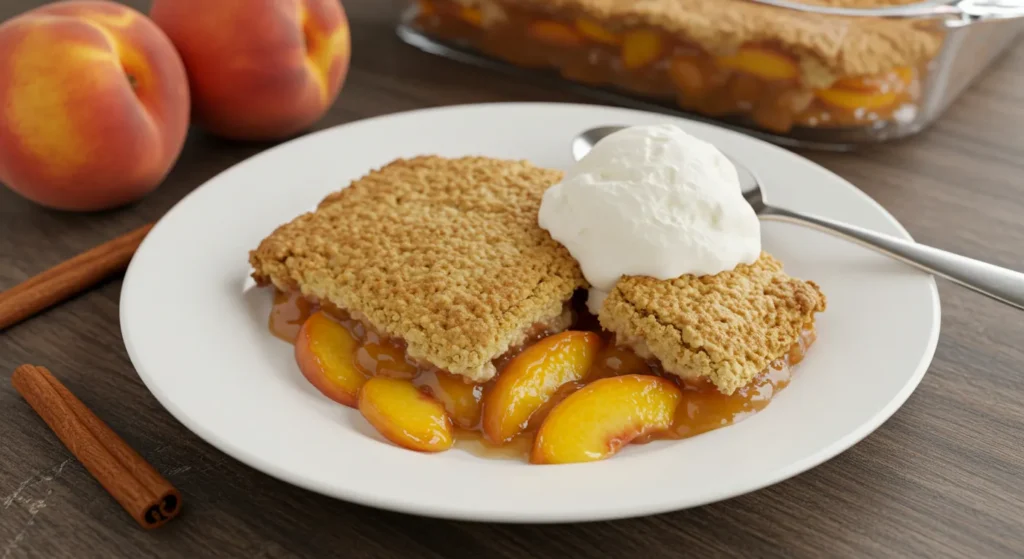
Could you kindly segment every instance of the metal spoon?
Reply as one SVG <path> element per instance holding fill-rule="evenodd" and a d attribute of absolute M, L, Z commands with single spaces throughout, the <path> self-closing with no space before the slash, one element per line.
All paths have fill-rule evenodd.
<path fill-rule="evenodd" d="M 760 218 L 794 223 L 808 226 L 863 245 L 927 272 L 943 277 L 968 288 L 1018 309 L 1024 310 L 1024 274 L 1008 269 L 917 243 L 903 240 L 855 226 L 820 217 L 798 213 L 791 210 L 768 205 L 755 174 L 730 156 L 738 172 L 743 194 Z M 590 129 L 578 135 L 572 142 L 572 153 L 576 160 L 582 159 L 599 140 L 625 127 L 617 126 L 607 126 Z"/>

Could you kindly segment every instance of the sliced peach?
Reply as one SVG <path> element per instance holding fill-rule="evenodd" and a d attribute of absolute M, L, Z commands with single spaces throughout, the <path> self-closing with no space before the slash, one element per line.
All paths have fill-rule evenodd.
<path fill-rule="evenodd" d="M 571 381 L 559 387 L 551 397 L 534 412 L 530 419 L 526 430 L 527 432 L 536 431 L 543 423 L 553 409 L 570 395 L 583 388 L 586 384 L 580 381 Z"/>
<path fill-rule="evenodd" d="M 443 371 L 437 371 L 431 374 L 425 374 L 417 382 L 429 390 L 433 396 L 441 402 L 456 425 L 470 430 L 479 424 L 483 386 L 466 382 L 462 377 Z"/>
<path fill-rule="evenodd" d="M 362 373 L 368 376 L 383 376 L 401 379 L 413 379 L 418 372 L 417 367 L 406 360 L 404 350 L 386 342 L 368 342 L 362 344 L 355 353 L 355 363 Z"/>
<path fill-rule="evenodd" d="M 621 53 L 623 65 L 628 69 L 639 69 L 652 63 L 660 57 L 665 47 L 663 39 L 657 32 L 649 30 L 635 30 L 624 34 Z"/>
<path fill-rule="evenodd" d="M 831 87 L 835 89 L 855 90 L 867 92 L 884 93 L 895 91 L 902 91 L 909 87 L 915 77 L 915 70 L 910 67 L 901 67 L 889 72 L 873 75 L 848 77 L 839 79 Z"/>
<path fill-rule="evenodd" d="M 785 54 L 768 48 L 752 46 L 741 47 L 733 54 L 717 57 L 716 61 L 720 66 L 749 74 L 768 80 L 791 80 L 797 78 L 799 74 L 799 69 L 795 59 Z"/>
<path fill-rule="evenodd" d="M 358 409 L 371 425 L 389 440 L 398 445 L 409 449 L 426 452 L 436 452 L 449 449 L 454 442 L 453 425 L 442 404 L 407 381 L 383 377 L 374 377 L 364 384 L 358 398 Z"/>
<path fill-rule="evenodd" d="M 477 8 L 467 7 L 461 7 L 458 14 L 459 18 L 472 25 L 478 27 L 482 26 L 483 16 L 481 10 Z"/>
<path fill-rule="evenodd" d="M 482 429 L 493 442 L 502 442 L 510 440 L 526 428 L 532 415 L 564 384 L 581 379 L 590 368 L 602 344 L 600 337 L 593 332 L 567 331 L 544 338 L 519 354 L 502 370 L 493 386 L 484 397 Z"/>
<path fill-rule="evenodd" d="M 539 41 L 549 44 L 561 47 L 575 47 L 584 44 L 584 38 L 571 27 L 565 24 L 553 21 L 543 20 L 530 23 L 527 29 L 528 34 Z"/>
<path fill-rule="evenodd" d="M 600 24 L 588 19 L 577 19 L 575 23 L 576 30 L 580 32 L 585 37 L 596 42 L 616 46 L 621 44 L 623 40 L 621 35 L 608 30 Z"/>
<path fill-rule="evenodd" d="M 583 462 L 601 460 L 614 454 L 636 437 L 666 430 L 672 426 L 676 409 L 682 397 L 681 390 L 673 383 L 663 378 L 646 375 L 626 375 L 598 380 L 569 396 L 551 411 L 538 432 L 531 454 L 531 462 L 537 464 Z"/>
<path fill-rule="evenodd" d="M 830 88 L 817 91 L 816 96 L 824 102 L 830 105 L 851 111 L 862 109 L 866 111 L 888 108 L 899 102 L 901 95 L 909 88 L 916 76 L 914 69 L 909 67 L 901 67 L 889 72 L 877 75 L 849 77 L 837 80 Z"/>
<path fill-rule="evenodd" d="M 295 340 L 295 356 L 300 369 L 306 379 L 328 398 L 351 407 L 355 407 L 360 389 L 366 381 L 366 376 L 361 373 L 355 364 L 354 355 L 359 343 L 345 327 L 322 311 L 316 311 L 304 322 Z"/>
<path fill-rule="evenodd" d="M 706 77 L 706 73 L 702 66 L 700 56 L 675 56 L 670 61 L 668 71 L 669 78 L 680 91 L 684 99 L 690 100 L 703 98 L 711 88 Z"/>
<path fill-rule="evenodd" d="M 852 90 L 831 88 L 815 92 L 817 97 L 830 105 L 851 111 L 855 111 L 859 109 L 868 110 L 876 110 L 891 106 L 899 100 L 899 93 L 892 91 L 885 93 L 874 93 Z"/>

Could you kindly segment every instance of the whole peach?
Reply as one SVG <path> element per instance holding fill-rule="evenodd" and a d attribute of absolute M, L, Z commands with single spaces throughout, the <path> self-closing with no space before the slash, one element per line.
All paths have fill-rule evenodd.
<path fill-rule="evenodd" d="M 320 119 L 337 98 L 348 69 L 350 50 L 349 26 L 339 0 L 155 0 L 149 15 L 169 36 L 183 58 L 189 77 L 196 122 L 215 135 L 242 140 L 271 140 L 284 138 L 300 132 Z"/>
<path fill-rule="evenodd" d="M 70 210 L 97 210 L 121 205 L 145 196 L 163 180 L 181 153 L 188 127 L 190 107 L 187 79 L 183 63 L 165 34 L 143 14 L 114 2 L 73 0 L 31 10 L 0 25 L 0 181 L 27 198 L 51 208 Z"/>

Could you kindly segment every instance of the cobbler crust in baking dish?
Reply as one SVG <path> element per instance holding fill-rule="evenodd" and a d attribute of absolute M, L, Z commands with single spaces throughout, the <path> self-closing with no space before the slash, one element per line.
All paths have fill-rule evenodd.
<path fill-rule="evenodd" d="M 779 44 L 799 58 L 803 83 L 813 87 L 827 87 L 840 77 L 877 74 L 906 66 L 919 66 L 936 55 L 942 43 L 943 34 L 928 22 L 917 19 L 898 19 L 825 15 L 759 4 L 748 0 L 453 0 L 464 6 L 481 9 L 483 26 L 501 23 L 506 9 L 520 9 L 587 18 L 614 29 L 646 26 L 679 35 L 698 44 L 713 55 L 731 54 L 742 44 L 757 43 Z M 796 0 L 805 4 L 853 8 L 872 8 L 914 3 L 920 0 Z"/>

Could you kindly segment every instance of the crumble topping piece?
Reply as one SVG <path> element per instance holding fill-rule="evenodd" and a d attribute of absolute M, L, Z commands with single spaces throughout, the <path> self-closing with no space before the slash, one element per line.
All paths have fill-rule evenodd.
<path fill-rule="evenodd" d="M 708 378 L 723 394 L 730 394 L 747 384 L 773 361 L 786 355 L 798 341 L 803 330 L 813 327 L 815 313 L 826 310 L 826 298 L 815 283 L 790 277 L 783 270 L 782 264 L 764 251 L 756 262 L 712 276 L 686 275 L 670 281 L 662 281 L 648 277 L 625 277 L 618 282 L 600 310 L 599 319 L 602 327 L 614 333 L 619 343 L 628 346 L 644 358 L 658 358 L 666 371 L 686 379 Z"/>
<path fill-rule="evenodd" d="M 395 161 L 353 182 L 350 186 L 326 197 L 315 210 L 279 227 L 249 254 L 254 278 L 260 285 L 272 284 L 283 291 L 300 291 L 307 298 L 326 301 L 363 319 L 385 335 L 404 340 L 410 357 L 481 383 L 497 373 L 491 361 L 524 340 L 531 328 L 538 323 L 561 329 L 567 327 L 565 308 L 575 289 L 586 285 L 576 261 L 536 223 L 543 190 L 562 178 L 562 172 L 540 168 L 525 162 L 476 157 L 450 158 L 427 156 Z"/>

